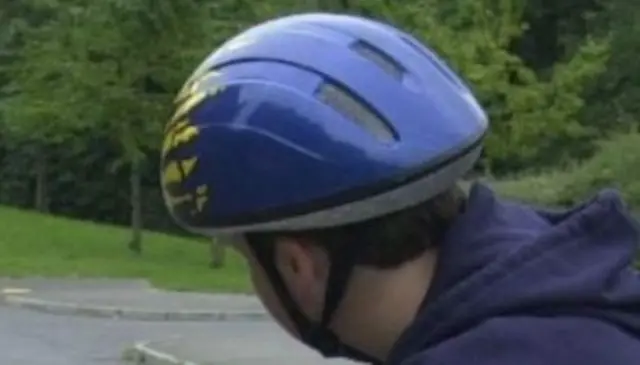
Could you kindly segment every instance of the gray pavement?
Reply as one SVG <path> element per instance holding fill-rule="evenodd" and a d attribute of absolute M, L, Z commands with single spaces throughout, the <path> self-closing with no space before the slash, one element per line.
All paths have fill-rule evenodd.
<path fill-rule="evenodd" d="M 128 358 L 131 364 L 140 365 L 181 365 L 185 364 L 196 365 L 295 365 L 305 364 L 312 365 L 350 365 L 355 363 L 344 360 L 330 360 L 324 359 L 317 353 L 308 349 L 290 337 L 272 323 L 267 324 L 261 323 L 256 325 L 241 337 L 218 337 L 214 339 L 207 336 L 197 336 L 193 335 L 173 338 L 165 341 L 154 341 L 139 343 L 127 351 Z"/>
<path fill-rule="evenodd" d="M 34 290 L 46 290 L 50 291 L 65 290 L 75 290 L 88 289 L 92 290 L 97 288 L 104 289 L 110 289 L 114 288 L 121 289 L 150 289 L 152 287 L 148 281 L 141 279 L 114 279 L 92 278 L 47 278 L 41 277 L 19 278 L 12 278 L 0 277 L 0 288 L 26 288 Z"/>
<path fill-rule="evenodd" d="M 167 292 L 152 288 L 148 283 L 141 281 L 86 279 L 79 280 L 67 279 L 1 279 L 0 284 L 0 298 L 5 305 L 31 309 L 49 313 L 143 320 L 181 321 L 232 320 L 262 320 L 269 318 L 256 297 L 246 295 L 233 295 Z"/>
<path fill-rule="evenodd" d="M 135 321 L 51 315 L 15 308 L 0 307 L 0 364 L 15 365 L 118 365 L 127 364 L 122 359 L 122 351 L 143 339 L 151 341 L 151 348 L 173 352 L 180 357 L 206 360 L 203 364 L 246 365 L 254 364 L 259 365 L 272 364 L 287 365 L 298 359 L 297 365 L 330 365 L 334 362 L 323 360 L 293 341 L 281 341 L 284 334 L 274 323 L 268 322 L 157 322 Z M 150 357 L 146 365 L 167 364 Z M 271 347 L 276 350 L 270 352 L 265 350 Z M 178 364 L 189 364 L 184 361 Z"/>
<path fill-rule="evenodd" d="M 194 335 L 205 336 L 214 340 L 221 336 L 241 336 L 248 331 L 255 331 L 253 324 L 216 323 L 214 327 L 209 323 L 182 322 L 178 324 L 169 322 L 147 322 L 51 315 L 15 308 L 0 307 L 0 364 L 15 365 L 122 365 L 122 350 L 143 339 L 159 341 L 177 335 Z"/>
<path fill-rule="evenodd" d="M 37 298 L 45 303 L 65 303 L 72 306 L 81 301 L 87 307 L 115 308 L 126 305 L 137 307 L 140 312 L 176 313 L 187 308 L 223 313 L 227 310 L 253 310 L 258 303 L 254 297 L 223 297 L 158 292 L 142 281 L 43 279 L 9 280 L 0 278 L 0 296 L 5 299 L 0 304 L 0 364 L 33 365 L 98 365 L 142 364 L 149 365 L 207 365 L 212 364 L 235 365 L 293 365 L 350 364 L 341 360 L 326 360 L 289 337 L 276 324 L 262 316 L 258 322 L 252 317 L 234 317 L 236 321 L 214 321 L 210 320 L 180 321 L 167 317 L 160 321 L 151 321 L 147 318 L 122 315 L 109 318 L 105 315 L 87 317 L 84 311 L 51 312 L 68 315 L 54 315 L 42 312 L 43 308 L 18 305 L 10 300 Z"/>

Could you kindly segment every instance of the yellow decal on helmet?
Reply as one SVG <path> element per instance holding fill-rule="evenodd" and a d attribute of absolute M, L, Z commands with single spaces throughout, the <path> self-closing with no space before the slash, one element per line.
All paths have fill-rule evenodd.
<path fill-rule="evenodd" d="M 211 70 L 204 73 L 195 75 L 187 81 L 175 98 L 174 102 L 178 107 L 167 126 L 165 132 L 169 131 L 203 101 L 208 97 L 214 96 L 224 89 L 220 84 L 215 83 L 216 79 L 220 79 L 221 75 L 218 71 Z"/>
<path fill-rule="evenodd" d="M 161 176 L 161 184 L 168 207 L 174 211 L 180 206 L 188 204 L 191 208 L 189 213 L 193 215 L 202 212 L 209 196 L 209 185 L 199 185 L 194 191 L 186 190 L 183 184 L 195 171 L 199 161 L 197 155 L 181 159 L 168 157 L 172 151 L 195 142 L 200 135 L 200 128 L 192 123 L 190 119 L 190 113 L 209 97 L 217 95 L 224 88 L 215 82 L 221 75 L 216 71 L 209 71 L 193 77 L 185 84 L 175 99 L 177 108 L 166 128 L 162 147 L 163 169 Z"/>
<path fill-rule="evenodd" d="M 176 124 L 175 127 L 168 131 L 165 135 L 162 148 L 162 156 L 165 157 L 167 156 L 169 152 L 177 148 L 182 145 L 184 145 L 193 141 L 199 136 L 200 132 L 199 128 L 193 125 L 189 125 L 187 121 L 183 121 Z"/>
<path fill-rule="evenodd" d="M 188 159 L 175 161 L 171 161 L 167 163 L 163 170 L 162 177 L 162 181 L 167 184 L 180 183 L 186 179 L 193 171 L 198 161 L 199 160 L 195 157 Z"/>

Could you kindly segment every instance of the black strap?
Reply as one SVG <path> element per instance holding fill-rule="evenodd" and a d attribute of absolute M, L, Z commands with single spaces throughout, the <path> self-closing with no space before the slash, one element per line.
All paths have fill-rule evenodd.
<path fill-rule="evenodd" d="M 356 249 L 343 251 L 329 250 L 331 264 L 324 302 L 324 306 L 320 323 L 313 323 L 304 315 L 293 299 L 285 283 L 275 265 L 275 252 L 273 243 L 247 237 L 247 241 L 258 262 L 263 268 L 272 285 L 276 295 L 295 326 L 304 343 L 320 352 L 324 357 L 345 357 L 354 360 L 374 364 L 380 364 L 379 360 L 375 359 L 359 350 L 345 344 L 328 328 L 348 286 L 349 279 L 355 265 Z"/>
<path fill-rule="evenodd" d="M 329 255 L 331 266 L 329 271 L 329 275 L 326 288 L 325 299 L 321 322 L 324 327 L 329 325 L 347 289 L 353 269 L 355 265 L 356 253 L 354 249 L 339 251 L 334 249 L 329 251 Z"/>

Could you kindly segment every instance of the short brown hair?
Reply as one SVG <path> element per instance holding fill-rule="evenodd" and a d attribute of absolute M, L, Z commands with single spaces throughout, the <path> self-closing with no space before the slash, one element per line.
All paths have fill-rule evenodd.
<path fill-rule="evenodd" d="M 277 237 L 287 236 L 322 246 L 333 252 L 340 252 L 341 248 L 355 245 L 359 246 L 356 257 L 356 264 L 376 267 L 382 269 L 395 267 L 420 256 L 429 248 L 439 245 L 452 223 L 462 212 L 466 203 L 466 194 L 458 185 L 417 206 L 384 216 L 354 224 L 330 228 L 291 232 L 252 233 L 247 236 L 248 242 L 274 242 Z"/>

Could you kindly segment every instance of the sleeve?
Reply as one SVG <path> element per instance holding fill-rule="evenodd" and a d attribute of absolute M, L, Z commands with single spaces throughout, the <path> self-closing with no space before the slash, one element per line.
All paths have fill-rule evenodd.
<path fill-rule="evenodd" d="M 594 319 L 573 317 L 541 318 L 530 317 L 500 317 L 483 322 L 470 330 L 441 342 L 406 359 L 401 365 L 572 365 L 627 365 L 640 363 L 640 339 L 611 324 Z"/>

